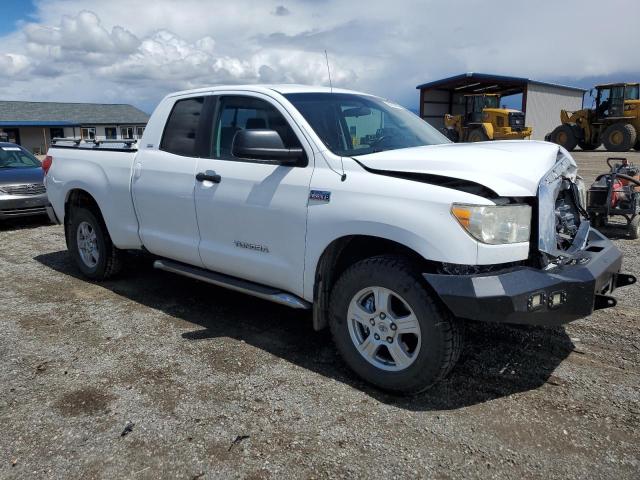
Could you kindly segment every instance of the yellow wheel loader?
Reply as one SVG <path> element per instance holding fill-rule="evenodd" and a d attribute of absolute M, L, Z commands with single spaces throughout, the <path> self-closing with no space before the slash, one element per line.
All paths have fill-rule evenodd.
<path fill-rule="evenodd" d="M 523 112 L 504 108 L 500 108 L 500 96 L 493 94 L 478 94 L 474 95 L 465 95 L 465 113 L 458 115 L 446 114 L 444 118 L 445 127 L 443 131 L 448 138 L 455 142 L 473 142 L 493 140 L 524 139 L 531 136 L 533 130 L 525 125 L 525 117 Z"/>
<path fill-rule="evenodd" d="M 546 136 L 547 140 L 557 143 L 570 151 L 579 145 L 582 150 L 593 150 L 604 144 L 606 150 L 614 152 L 624 152 L 634 148 L 640 151 L 640 83 L 621 83 L 600 85 L 596 86 L 595 108 L 587 109 L 571 112 L 564 110 L 560 113 L 561 125 Z"/>

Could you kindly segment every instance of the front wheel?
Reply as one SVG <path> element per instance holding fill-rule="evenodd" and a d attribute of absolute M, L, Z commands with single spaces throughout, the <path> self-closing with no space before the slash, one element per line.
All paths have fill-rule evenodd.
<path fill-rule="evenodd" d="M 402 257 L 380 256 L 363 260 L 353 265 L 339 278 L 332 292 L 330 323 L 332 334 L 337 347 L 345 362 L 363 379 L 383 389 L 406 394 L 415 394 L 427 389 L 447 374 L 457 362 L 461 348 L 461 334 L 458 321 L 439 305 L 425 287 L 421 278 Z"/>
<path fill-rule="evenodd" d="M 119 272 L 122 264 L 122 252 L 114 246 L 112 242 L 103 220 L 91 210 L 79 207 L 70 210 L 70 218 L 67 235 L 69 250 L 82 274 L 93 280 L 105 280 Z"/>
<path fill-rule="evenodd" d="M 482 128 L 475 128 L 469 132 L 467 140 L 469 141 L 467 142 L 480 142 L 489 141 L 489 137 L 486 134 Z"/>

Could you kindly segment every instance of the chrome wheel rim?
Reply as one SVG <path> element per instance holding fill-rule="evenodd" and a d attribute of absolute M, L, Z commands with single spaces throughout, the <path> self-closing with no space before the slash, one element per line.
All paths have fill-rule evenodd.
<path fill-rule="evenodd" d="M 96 233 L 93 227 L 90 223 L 83 221 L 78 225 L 76 238 L 78 249 L 81 259 L 86 266 L 93 269 L 97 264 L 99 260 L 99 252 Z"/>
<path fill-rule="evenodd" d="M 388 371 L 400 371 L 409 367 L 416 359 L 419 353 L 421 345 L 421 330 L 417 317 L 407 302 L 397 293 L 387 288 L 374 286 L 363 289 L 356 293 L 349 304 L 347 321 L 350 337 L 356 349 L 365 360 L 376 367 Z"/>

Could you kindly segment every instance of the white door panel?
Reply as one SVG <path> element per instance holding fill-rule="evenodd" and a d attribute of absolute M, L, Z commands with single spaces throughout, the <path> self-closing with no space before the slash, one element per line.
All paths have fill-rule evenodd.
<path fill-rule="evenodd" d="M 312 167 L 299 168 L 259 163 L 199 158 L 197 171 L 221 175 L 220 183 L 205 181 L 196 183 L 195 192 L 196 209 L 200 233 L 200 255 L 206 268 L 260 283 L 280 288 L 302 296 L 305 247 L 307 205 Z"/>
<path fill-rule="evenodd" d="M 198 159 L 177 155 L 159 150 L 141 150 L 137 158 L 140 165 L 134 168 L 133 189 L 134 200 L 140 226 L 140 236 L 145 247 L 154 254 L 181 261 L 197 266 L 203 266 L 198 251 L 199 234 L 194 203 L 194 184 Z"/>

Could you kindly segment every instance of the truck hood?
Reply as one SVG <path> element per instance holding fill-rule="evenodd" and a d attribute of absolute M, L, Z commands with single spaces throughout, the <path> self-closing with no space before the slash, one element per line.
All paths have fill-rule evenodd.
<path fill-rule="evenodd" d="M 354 157 L 359 162 L 367 168 L 376 171 L 434 175 L 464 180 L 482 185 L 502 196 L 513 196 L 517 197 L 536 196 L 539 182 L 542 178 L 556 163 L 560 146 L 551 143 L 534 141 L 515 140 L 458 144 L 447 144 L 391 150 Z"/>

